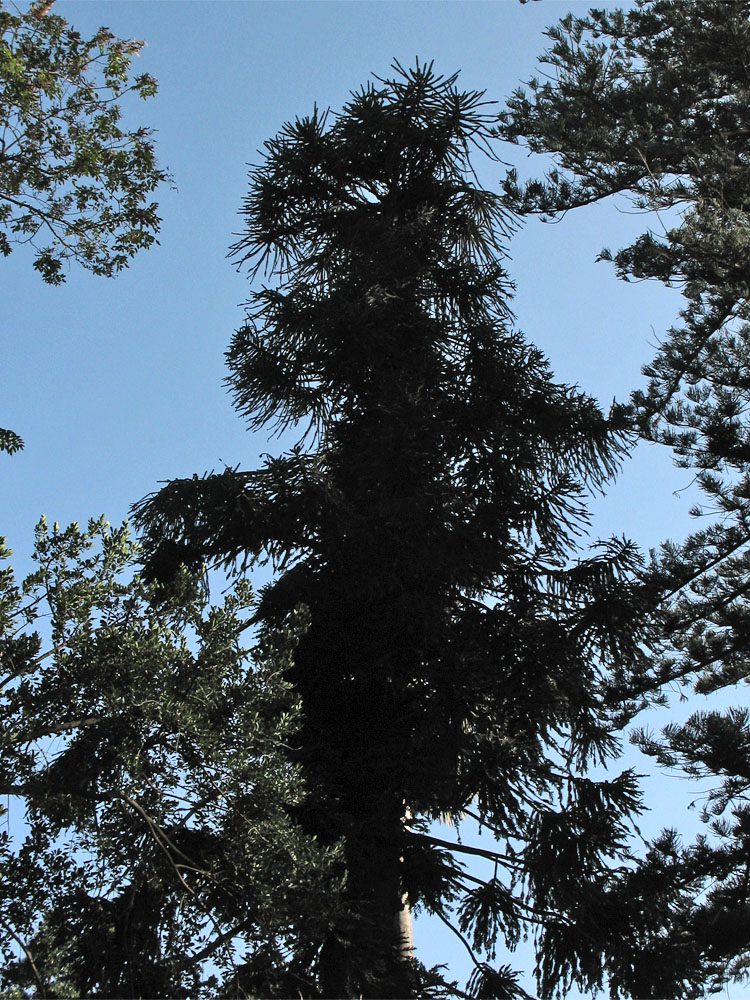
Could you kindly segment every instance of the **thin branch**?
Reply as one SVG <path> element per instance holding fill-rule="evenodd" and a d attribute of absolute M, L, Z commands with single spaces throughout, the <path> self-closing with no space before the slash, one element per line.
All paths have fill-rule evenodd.
<path fill-rule="evenodd" d="M 46 992 L 44 984 L 35 963 L 32 955 L 25 943 L 9 924 L 5 920 L 0 917 L 0 922 L 18 944 L 25 954 L 30 966 L 35 979 L 38 985 L 41 995 L 44 996 Z"/>
<path fill-rule="evenodd" d="M 493 861 L 500 860 L 512 867 L 518 867 L 519 863 L 516 859 L 502 853 L 446 841 L 426 834 L 419 834 L 411 832 L 410 836 L 416 839 L 422 840 L 437 846 L 443 847 L 450 850 L 483 857 Z"/>
<path fill-rule="evenodd" d="M 219 948 L 223 946 L 228 942 L 247 926 L 252 921 L 247 918 L 230 930 L 225 932 L 208 944 L 198 952 L 188 957 L 177 963 L 177 968 L 187 968 L 196 964 L 207 958 Z"/>
<path fill-rule="evenodd" d="M 445 917 L 443 913 L 438 910 L 437 909 L 436 914 L 441 920 L 456 936 L 464 946 L 476 967 L 481 968 L 482 963 L 479 962 L 476 957 L 472 948 L 462 933 Z"/>
<path fill-rule="evenodd" d="M 117 796 L 137 811 L 144 819 L 155 841 L 166 857 L 180 882 L 190 895 L 197 899 L 195 891 L 187 884 L 164 843 L 161 835 L 162 831 L 145 810 L 138 802 L 122 793 Z"/>
<path fill-rule="evenodd" d="M 51 727 L 33 730 L 29 733 L 22 733 L 12 738 L 10 742 L 14 744 L 22 744 L 35 742 L 43 738 L 54 736 L 80 728 L 109 721 L 105 718 L 100 716 L 95 717 L 86 717 L 61 723 Z"/>
<path fill-rule="evenodd" d="M 736 552 L 748 543 L 748 537 L 746 536 L 739 540 L 736 544 L 731 546 L 727 551 L 719 554 L 703 565 L 701 565 L 693 572 L 675 587 L 669 590 L 659 602 L 661 603 L 676 596 L 681 591 L 691 583 L 710 571 L 725 560 L 731 557 Z"/>
<path fill-rule="evenodd" d="M 197 894 L 185 881 L 180 871 L 180 867 L 175 863 L 162 839 L 177 853 L 187 860 L 194 864 L 193 860 L 186 855 L 170 841 L 160 826 L 155 822 L 138 802 L 120 792 L 118 797 L 135 809 L 144 819 L 154 840 L 165 855 L 181 884 L 196 901 L 198 900 Z M 204 913 L 221 938 L 223 934 L 214 916 L 208 909 L 204 909 Z M 231 949 L 227 946 L 226 953 L 236 974 L 237 970 Z M 208 872 L 195 867 L 190 869 L 207 876 L 218 885 L 218 881 L 211 876 Z M 221 943 L 225 943 L 228 939 L 224 938 Z"/>

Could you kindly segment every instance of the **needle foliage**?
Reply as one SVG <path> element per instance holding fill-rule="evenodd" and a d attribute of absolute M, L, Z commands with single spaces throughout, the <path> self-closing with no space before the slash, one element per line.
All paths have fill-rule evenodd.
<path fill-rule="evenodd" d="M 619 672 L 612 692 L 631 713 L 658 696 L 663 686 L 674 681 L 702 696 L 724 689 L 743 701 L 739 686 L 749 678 L 748 641 L 750 634 L 750 423 L 750 277 L 750 5 L 742 0 L 693 3 L 647 0 L 626 11 L 592 10 L 586 17 L 567 16 L 548 32 L 550 47 L 541 60 L 544 73 L 512 96 L 498 132 L 505 138 L 553 155 L 555 167 L 543 178 L 521 184 L 513 172 L 505 180 L 506 203 L 524 212 L 551 216 L 619 194 L 631 200 L 644 215 L 644 231 L 630 246 L 601 253 L 625 280 L 653 279 L 682 289 L 684 306 L 645 370 L 648 386 L 632 396 L 633 414 L 643 438 L 670 446 L 679 466 L 691 471 L 703 495 L 693 514 L 707 522 L 681 542 L 668 542 L 653 556 L 646 577 L 660 598 L 653 611 L 657 640 L 650 660 Z M 750 817 L 747 714 L 744 708 L 717 710 L 708 706 L 681 726 L 667 725 L 660 737 L 641 730 L 635 740 L 664 766 L 712 781 L 703 814 L 707 834 L 685 848 L 674 830 L 665 831 L 639 869 L 622 883 L 623 912 L 630 914 L 618 932 L 624 947 L 610 949 L 612 986 L 634 996 L 700 995 L 746 973 L 750 959 L 750 859 L 747 834 Z"/>
<path fill-rule="evenodd" d="M 587 522 L 586 497 L 613 475 L 624 452 L 626 422 L 617 407 L 607 417 L 585 393 L 555 382 L 543 357 L 513 325 L 503 256 L 514 223 L 500 196 L 479 185 L 471 158 L 494 157 L 491 134 L 498 115 L 482 96 L 420 64 L 362 86 L 338 114 L 318 111 L 293 121 L 267 143 L 251 176 L 235 258 L 255 277 L 244 324 L 230 342 L 228 385 L 249 428 L 283 432 L 298 443 L 257 470 L 232 469 L 172 482 L 136 506 L 148 576 L 164 584 L 180 565 L 218 564 L 241 573 L 257 562 L 270 561 L 275 578 L 262 590 L 254 621 L 282 630 L 301 611 L 307 622 L 284 676 L 300 700 L 301 723 L 289 749 L 310 794 L 296 818 L 320 846 L 342 844 L 346 878 L 343 910 L 320 939 L 300 934 L 295 955 L 308 957 L 307 997 L 407 997 L 437 991 L 490 998 L 521 995 L 511 968 L 496 963 L 496 944 L 513 946 L 529 928 L 537 928 L 540 989 L 545 996 L 577 972 L 588 943 L 569 913 L 590 882 L 625 858 L 628 824 L 639 803 L 632 773 L 597 781 L 583 771 L 617 750 L 601 683 L 608 664 L 638 658 L 636 594 L 627 581 L 638 559 L 631 545 L 613 540 L 592 554 L 576 549 Z M 434 912 L 453 926 L 475 958 L 476 971 L 464 991 L 419 966 L 404 939 L 408 909 Z M 434 835 L 431 822 L 470 811 L 497 842 L 480 851 Z M 483 856 L 489 869 L 480 877 L 463 866 L 466 855 Z M 566 942 L 550 952 L 549 934 Z"/>

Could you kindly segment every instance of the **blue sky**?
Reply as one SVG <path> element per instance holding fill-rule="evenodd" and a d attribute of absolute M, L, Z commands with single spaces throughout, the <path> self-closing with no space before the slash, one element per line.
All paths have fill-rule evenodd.
<path fill-rule="evenodd" d="M 247 166 L 286 119 L 309 112 L 314 104 L 336 110 L 371 73 L 386 74 L 394 57 L 404 64 L 433 59 L 439 72 L 462 71 L 461 82 L 500 101 L 535 71 L 535 57 L 544 49 L 543 28 L 571 9 L 583 14 L 588 4 L 551 1 L 521 5 L 515 0 L 487 2 L 251 2 L 187 0 L 57 0 L 56 10 L 84 34 L 105 23 L 119 36 L 147 40 L 136 69 L 156 75 L 160 90 L 155 100 L 127 104 L 127 120 L 156 128 L 160 161 L 172 171 L 177 189 L 161 191 L 161 245 L 136 258 L 129 270 L 113 280 L 94 277 L 73 266 L 64 285 L 55 289 L 41 283 L 23 247 L 1 263 L 0 347 L 4 374 L 0 424 L 21 433 L 27 448 L 15 457 L 0 455 L 4 488 L 0 497 L 0 531 L 7 536 L 18 572 L 27 569 L 35 522 L 41 513 L 64 524 L 104 513 L 112 523 L 126 518 L 130 505 L 168 479 L 231 465 L 255 466 L 261 452 L 278 450 L 279 442 L 246 431 L 223 386 L 223 352 L 240 321 L 249 286 L 225 256 L 241 224 L 238 212 L 246 188 Z M 623 400 L 644 381 L 638 373 L 679 308 L 679 294 L 647 285 L 618 283 L 608 265 L 593 263 L 601 246 L 622 246 L 644 223 L 621 206 L 601 204 L 550 226 L 530 220 L 512 242 L 508 267 L 518 286 L 514 307 L 521 330 L 547 353 L 558 380 L 576 383 L 607 405 L 613 397 Z M 642 447 L 628 464 L 607 498 L 595 502 L 594 536 L 625 533 L 646 548 L 686 533 L 691 499 L 688 474 L 675 472 L 665 450 Z M 468 973 L 467 961 L 441 932 L 418 921 L 416 935 L 425 962 L 448 961 L 456 976 Z M 657 793 L 651 828 L 674 822 L 690 796 L 683 784 Z M 501 167 L 477 163 L 485 186 L 498 185 Z M 520 150 L 499 150 L 523 171 L 534 169 Z"/>

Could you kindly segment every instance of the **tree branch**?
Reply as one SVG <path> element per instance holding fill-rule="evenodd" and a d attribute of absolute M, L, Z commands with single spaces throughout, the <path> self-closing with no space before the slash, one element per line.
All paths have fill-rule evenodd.
<path fill-rule="evenodd" d="M 502 853 L 446 841 L 427 834 L 422 834 L 410 832 L 409 836 L 416 839 L 428 842 L 436 846 L 447 848 L 449 850 L 483 857 L 493 861 L 501 860 L 511 867 L 518 867 L 518 860 Z"/>
<path fill-rule="evenodd" d="M 35 963 L 32 955 L 25 943 L 9 924 L 0 916 L 0 923 L 8 932 L 18 944 L 25 954 L 39 988 L 41 997 L 45 995 L 47 991 Z"/>

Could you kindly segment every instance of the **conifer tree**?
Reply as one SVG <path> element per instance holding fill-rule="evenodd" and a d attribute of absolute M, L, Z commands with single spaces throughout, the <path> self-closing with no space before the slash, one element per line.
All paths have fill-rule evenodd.
<path fill-rule="evenodd" d="M 647 670 L 621 671 L 612 690 L 631 714 L 674 680 L 703 695 L 736 685 L 750 676 L 747 638 L 750 633 L 750 466 L 750 296 L 747 263 L 750 253 L 750 4 L 742 0 L 684 3 L 677 0 L 648 0 L 627 11 L 592 11 L 585 17 L 568 16 L 548 31 L 551 47 L 541 60 L 546 74 L 512 96 L 499 132 L 505 138 L 554 155 L 555 165 L 545 178 L 521 184 L 513 172 L 506 177 L 506 202 L 525 212 L 552 216 L 620 193 L 645 214 L 646 229 L 629 247 L 601 253 L 625 280 L 654 279 L 682 289 L 685 305 L 644 372 L 650 379 L 646 390 L 633 395 L 633 412 L 642 437 L 672 447 L 678 464 L 693 472 L 706 500 L 693 513 L 714 520 L 681 542 L 667 542 L 653 558 L 646 577 L 660 599 L 653 612 L 660 639 Z M 674 829 L 665 831 L 639 869 L 622 881 L 623 919 L 641 930 L 636 938 L 623 926 L 616 931 L 625 947 L 610 949 L 610 971 L 624 992 L 635 996 L 698 995 L 745 971 L 750 961 L 750 860 L 747 836 L 750 815 L 747 712 L 744 707 L 728 711 L 700 710 L 683 726 L 669 725 L 659 738 L 640 730 L 636 742 L 663 765 L 715 781 L 703 813 L 710 834 L 684 849 Z"/>
<path fill-rule="evenodd" d="M 343 844 L 346 879 L 344 906 L 320 939 L 300 936 L 296 955 L 309 955 L 308 997 L 408 997 L 448 989 L 409 955 L 408 910 L 419 906 L 452 923 L 475 958 L 471 996 L 520 996 L 511 968 L 493 964 L 498 938 L 512 947 L 529 924 L 539 928 L 540 989 L 549 996 L 565 971 L 564 961 L 545 959 L 546 929 L 563 921 L 569 932 L 566 961 L 586 947 L 561 913 L 624 853 L 628 820 L 639 804 L 632 773 L 595 781 L 583 773 L 587 765 L 613 755 L 617 746 L 601 694 L 605 665 L 639 657 L 636 604 L 628 579 L 637 558 L 631 544 L 614 541 L 583 557 L 574 544 L 586 524 L 585 496 L 612 476 L 624 451 L 624 419 L 616 407 L 607 418 L 589 396 L 554 381 L 543 357 L 513 326 L 502 256 L 514 222 L 497 195 L 479 186 L 470 156 L 494 155 L 489 139 L 497 114 L 474 93 L 420 64 L 365 85 L 337 115 L 318 111 L 283 126 L 252 171 L 236 258 L 258 281 L 228 353 L 229 385 L 247 425 L 296 435 L 297 445 L 254 472 L 235 468 L 171 483 L 136 506 L 150 576 L 165 583 L 179 565 L 217 564 L 243 571 L 261 559 L 272 562 L 276 577 L 263 589 L 255 620 L 265 627 L 282 628 L 302 608 L 308 622 L 285 676 L 300 698 L 302 720 L 288 753 L 303 773 L 309 798 L 295 816 L 321 846 Z M 431 820 L 472 814 L 500 843 L 481 851 L 433 834 Z M 487 876 L 466 873 L 461 853 L 490 860 Z"/>

